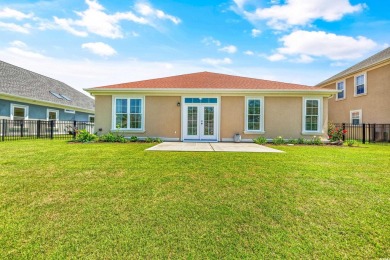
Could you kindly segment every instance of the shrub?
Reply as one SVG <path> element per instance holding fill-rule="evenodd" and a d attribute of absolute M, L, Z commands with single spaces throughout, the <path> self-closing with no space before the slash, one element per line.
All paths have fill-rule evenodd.
<path fill-rule="evenodd" d="M 276 137 L 278 138 L 274 138 L 272 142 L 274 143 L 272 144 L 279 145 L 285 144 L 285 140 L 280 136 Z"/>
<path fill-rule="evenodd" d="M 150 143 L 154 142 L 154 138 L 150 137 L 146 137 L 145 141 L 146 143 Z"/>
<path fill-rule="evenodd" d="M 290 139 L 286 141 L 288 142 L 286 143 L 291 144 L 298 144 L 298 140 L 296 139 Z"/>
<path fill-rule="evenodd" d="M 130 142 L 137 142 L 138 141 L 138 137 L 136 136 L 131 136 L 130 138 Z"/>
<path fill-rule="evenodd" d="M 331 142 L 342 141 L 343 137 L 347 132 L 347 130 L 340 128 L 336 127 L 336 125 L 332 123 L 329 123 L 328 126 L 328 133 L 329 139 Z"/>
<path fill-rule="evenodd" d="M 162 143 L 164 141 L 162 139 L 157 137 L 157 138 L 154 139 L 154 141 L 158 143 Z"/>
<path fill-rule="evenodd" d="M 353 146 L 357 143 L 355 140 L 348 140 L 346 141 L 348 146 L 352 147 Z"/>
<path fill-rule="evenodd" d="M 305 144 L 305 139 L 301 137 L 297 139 L 297 144 Z"/>
<path fill-rule="evenodd" d="M 125 137 L 121 135 L 112 133 L 113 132 L 110 132 L 106 134 L 99 137 L 99 140 L 103 142 L 116 142 L 125 143 L 126 141 Z"/>
<path fill-rule="evenodd" d="M 318 137 L 314 136 L 312 139 L 312 144 L 317 145 L 322 145 L 323 144 L 320 137 Z"/>
<path fill-rule="evenodd" d="M 82 130 L 77 131 L 75 141 L 80 142 L 92 142 L 99 138 L 94 134 L 89 133 L 87 130 L 84 129 Z"/>
<path fill-rule="evenodd" d="M 252 140 L 255 142 L 255 143 L 261 145 L 267 143 L 267 139 L 265 137 L 259 136 L 261 137 L 258 137 Z"/>

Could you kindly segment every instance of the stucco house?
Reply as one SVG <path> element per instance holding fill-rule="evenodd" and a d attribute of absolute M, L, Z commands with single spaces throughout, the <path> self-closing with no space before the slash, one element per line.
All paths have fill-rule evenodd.
<path fill-rule="evenodd" d="M 335 123 L 345 123 L 360 124 L 365 123 L 386 124 L 390 124 L 390 47 L 327 79 L 317 85 L 318 88 L 339 90 L 340 92 L 329 100 L 329 120 Z"/>
<path fill-rule="evenodd" d="M 281 136 L 285 138 L 310 138 L 314 136 L 327 138 L 328 104 L 328 98 L 337 93 L 336 89 L 324 89 L 295 84 L 286 83 L 207 72 L 196 73 L 139 81 L 85 89 L 95 97 L 96 110 L 95 129 L 103 133 L 118 130 L 126 136 L 151 137 L 158 137 L 170 141 L 232 141 L 235 134 L 240 134 L 243 141 L 250 141 L 254 138 L 263 136 L 269 139 Z"/>
<path fill-rule="evenodd" d="M 0 61 L 0 119 L 23 120 L 58 120 L 63 121 L 72 120 L 90 122 L 94 122 L 94 100 L 62 82 L 19 67 L 2 61 Z"/>

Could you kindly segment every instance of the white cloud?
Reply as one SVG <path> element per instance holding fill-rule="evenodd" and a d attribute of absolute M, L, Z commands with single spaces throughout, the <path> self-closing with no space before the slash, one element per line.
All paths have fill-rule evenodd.
<path fill-rule="evenodd" d="M 377 47 L 377 43 L 372 40 L 362 36 L 359 36 L 355 38 L 347 36 L 338 35 L 331 33 L 327 33 L 323 31 L 307 31 L 299 30 L 283 37 L 279 40 L 283 43 L 283 47 L 277 49 L 279 54 L 292 56 L 296 55 L 300 56 L 300 61 L 308 61 L 310 56 L 321 57 L 325 57 L 331 60 L 347 60 L 360 58 L 370 51 Z"/>
<path fill-rule="evenodd" d="M 253 56 L 255 53 L 253 51 L 248 50 L 242 53 L 246 54 L 244 55 Z"/>
<path fill-rule="evenodd" d="M 61 28 L 77 36 L 83 37 L 88 35 L 89 32 L 104 37 L 115 39 L 124 37 L 120 23 L 122 21 L 129 21 L 140 24 L 157 27 L 155 20 L 168 20 L 175 24 L 180 24 L 180 19 L 171 15 L 167 14 L 160 10 L 154 8 L 150 5 L 146 3 L 137 3 L 134 8 L 141 16 L 137 15 L 130 11 L 126 12 L 117 12 L 113 14 L 108 14 L 103 6 L 96 0 L 84 0 L 88 6 L 87 10 L 80 12 L 75 12 L 80 18 L 78 20 L 54 17 L 54 22 Z"/>
<path fill-rule="evenodd" d="M 26 48 L 28 47 L 27 44 L 21 41 L 17 40 L 10 42 L 9 45 L 15 47 L 22 48 Z"/>
<path fill-rule="evenodd" d="M 251 32 L 252 37 L 255 38 L 257 37 L 261 34 L 261 30 L 257 29 L 252 29 Z"/>
<path fill-rule="evenodd" d="M 212 37 L 205 37 L 204 39 L 203 37 L 202 43 L 206 45 L 207 46 L 212 45 L 219 46 L 217 47 L 221 46 L 221 42 L 220 41 L 215 39 Z"/>
<path fill-rule="evenodd" d="M 232 60 L 230 58 L 218 59 L 209 58 L 206 58 L 202 59 L 202 62 L 207 64 L 215 66 L 222 65 L 227 65 L 232 64 Z"/>
<path fill-rule="evenodd" d="M 38 60 L 45 59 L 49 58 L 40 53 L 35 51 L 31 50 L 27 44 L 21 41 L 16 40 L 9 43 L 10 47 L 7 47 L 6 50 L 7 52 L 18 56 L 23 58 L 24 59 L 40 59 Z"/>
<path fill-rule="evenodd" d="M 139 13 L 147 17 L 152 17 L 164 20 L 168 20 L 177 25 L 178 24 L 182 21 L 179 18 L 165 13 L 161 10 L 156 9 L 152 8 L 150 4 L 139 2 L 135 4 L 135 10 Z"/>
<path fill-rule="evenodd" d="M 91 52 L 100 56 L 104 56 L 105 57 L 115 55 L 117 52 L 109 45 L 102 42 L 89 42 L 91 43 L 86 43 L 82 44 L 82 48 L 88 49 Z"/>
<path fill-rule="evenodd" d="M 300 63 L 312 63 L 310 62 L 314 61 L 314 59 L 308 55 L 302 54 L 295 60 L 295 62 Z"/>
<path fill-rule="evenodd" d="M 237 47 L 233 45 L 229 45 L 224 47 L 223 47 L 219 49 L 218 50 L 222 52 L 227 52 L 225 53 L 233 54 L 237 52 Z"/>
<path fill-rule="evenodd" d="M 287 58 L 283 55 L 278 53 L 271 55 L 267 57 L 266 58 L 270 61 L 279 61 L 284 60 Z"/>
<path fill-rule="evenodd" d="M 6 7 L 5 9 L 0 10 L 0 19 L 7 18 L 19 20 L 28 19 L 30 19 L 34 17 L 34 14 L 32 13 L 28 13 L 28 14 L 21 12 L 17 10 Z"/>
<path fill-rule="evenodd" d="M 363 10 L 367 5 L 363 4 L 351 5 L 349 0 L 288 0 L 284 1 L 280 4 L 274 4 L 269 7 L 263 8 L 256 6 L 245 9 L 246 6 L 250 4 L 250 2 L 243 0 L 235 1 L 236 6 L 234 9 L 238 13 L 247 19 L 252 22 L 263 20 L 267 22 L 267 25 L 276 30 L 283 30 L 295 26 L 303 26 L 308 25 L 314 21 L 319 19 L 330 22 L 340 20 L 343 16 Z"/>
<path fill-rule="evenodd" d="M 5 23 L 0 21 L 0 30 L 4 30 L 21 33 L 25 34 L 29 34 L 30 33 L 31 25 L 27 23 L 22 25 L 20 25 L 13 23 Z"/>

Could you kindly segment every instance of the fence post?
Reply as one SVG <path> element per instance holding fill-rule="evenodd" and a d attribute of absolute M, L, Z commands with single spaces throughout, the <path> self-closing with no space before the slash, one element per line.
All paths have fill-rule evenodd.
<path fill-rule="evenodd" d="M 77 122 L 78 121 L 74 120 L 73 125 L 73 139 L 76 139 L 76 134 Z"/>
<path fill-rule="evenodd" d="M 6 119 L 3 119 L 2 122 L 2 141 L 6 140 L 5 139 L 5 135 L 6 125 Z"/>
<path fill-rule="evenodd" d="M 53 137 L 54 127 L 54 120 L 50 120 L 50 139 L 51 139 L 55 138 Z"/>
<path fill-rule="evenodd" d="M 375 144 L 376 138 L 376 124 L 373 124 L 373 141 Z"/>
<path fill-rule="evenodd" d="M 363 133 L 362 131 L 362 133 L 363 141 L 362 141 L 364 145 L 366 140 L 366 136 L 365 129 L 366 125 L 367 124 L 363 123 L 362 128 Z"/>
<path fill-rule="evenodd" d="M 345 131 L 345 123 L 342 123 L 342 128 L 343 132 L 342 139 L 343 143 L 345 140 L 345 133 L 344 135 Z"/>
<path fill-rule="evenodd" d="M 37 123 L 37 138 L 40 138 L 41 128 L 41 120 L 38 120 Z"/>

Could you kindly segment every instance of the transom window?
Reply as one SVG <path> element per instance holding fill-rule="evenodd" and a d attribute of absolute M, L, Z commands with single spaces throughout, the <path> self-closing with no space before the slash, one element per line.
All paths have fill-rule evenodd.
<path fill-rule="evenodd" d="M 135 130 L 143 130 L 143 98 L 115 98 L 115 128 Z"/>
<path fill-rule="evenodd" d="M 345 99 L 345 81 L 341 81 L 337 83 L 337 90 L 342 91 L 338 93 L 337 92 L 337 96 L 336 100 L 340 100 Z"/>
<path fill-rule="evenodd" d="M 352 110 L 354 111 L 350 111 L 350 118 L 351 124 L 356 125 L 357 125 L 361 124 L 362 118 L 362 111 L 360 110 Z"/>
<path fill-rule="evenodd" d="M 11 104 L 11 119 L 16 120 L 23 120 L 28 119 L 28 106 L 13 104 Z"/>
<path fill-rule="evenodd" d="M 216 105 L 217 101 L 217 98 L 185 98 L 184 102 L 187 103 L 215 103 Z"/>
<path fill-rule="evenodd" d="M 308 98 L 304 100 L 304 130 L 308 132 L 318 132 L 320 128 L 320 99 L 312 99 Z"/>
<path fill-rule="evenodd" d="M 366 94 L 367 90 L 366 87 L 366 76 L 365 74 L 361 74 L 356 76 L 355 77 L 355 95 L 361 95 Z"/>
<path fill-rule="evenodd" d="M 264 111 L 264 105 L 263 98 L 247 98 L 246 101 L 246 131 L 255 131 L 259 132 L 264 131 L 264 119 L 263 115 Z"/>

